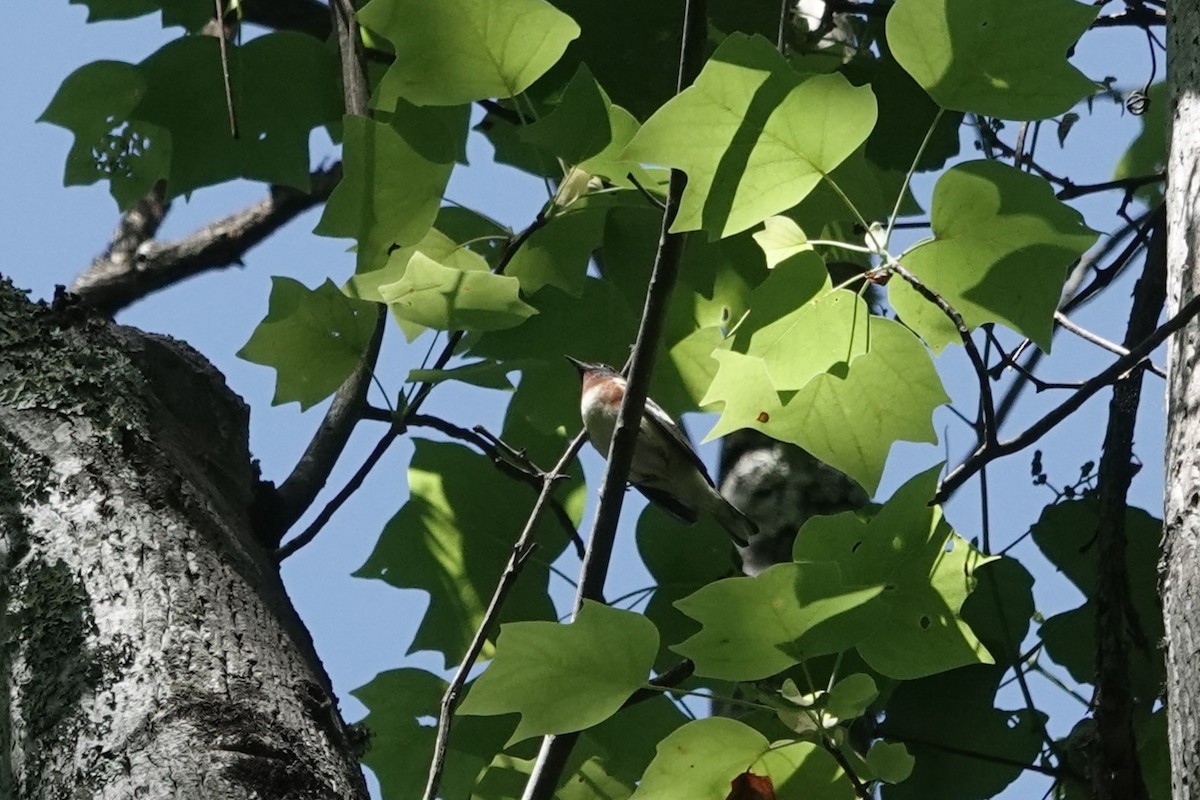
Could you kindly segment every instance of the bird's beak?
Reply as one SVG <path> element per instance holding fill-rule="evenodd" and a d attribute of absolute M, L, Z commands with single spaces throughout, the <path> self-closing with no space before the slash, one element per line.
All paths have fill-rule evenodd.
<path fill-rule="evenodd" d="M 568 355 L 564 357 L 578 370 L 581 375 L 592 369 L 592 365 Z"/>

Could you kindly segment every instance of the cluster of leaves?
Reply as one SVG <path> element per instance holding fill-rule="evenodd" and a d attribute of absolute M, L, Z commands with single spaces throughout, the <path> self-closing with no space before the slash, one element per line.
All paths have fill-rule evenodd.
<path fill-rule="evenodd" d="M 936 442 L 931 413 L 948 400 L 934 358 L 984 323 L 1001 324 L 1046 350 L 1067 269 L 1097 238 L 1041 177 L 987 159 L 962 161 L 939 174 L 928 213 L 931 236 L 897 254 L 888 249 L 896 217 L 921 213 L 907 180 L 956 156 L 963 113 L 1032 121 L 1064 114 L 1098 89 L 1064 58 L 1097 11 L 1069 0 L 899 0 L 885 18 L 859 23 L 851 40 L 812 48 L 797 24 L 780 31 L 777 2 L 711 2 L 706 63 L 694 84 L 674 96 L 674 56 L 681 28 L 674 4 L 572 0 L 371 0 L 357 14 L 370 50 L 371 116 L 341 116 L 334 45 L 297 32 L 274 32 L 229 49 L 241 138 L 230 140 L 215 39 L 186 35 L 138 64 L 94 62 L 67 78 L 43 117 L 74 132 L 67 183 L 107 181 L 123 209 L 161 180 L 172 197 L 238 176 L 306 188 L 310 130 L 325 125 L 343 145 L 344 172 L 315 233 L 355 240 L 355 273 L 342 287 L 275 278 L 268 314 L 240 355 L 277 370 L 276 402 L 313 406 L 331 395 L 361 362 L 381 303 L 410 341 L 431 331 L 465 331 L 453 368 L 409 372 L 413 384 L 455 380 L 510 392 L 502 438 L 549 464 L 579 426 L 577 384 L 561 355 L 620 364 L 628 353 L 657 244 L 668 167 L 689 178 L 672 230 L 689 236 L 651 393 L 669 412 L 720 411 L 709 438 L 748 428 L 802 447 L 875 492 L 894 442 Z M 558 522 L 542 522 L 539 548 L 503 609 L 505 623 L 460 713 L 447 760 L 444 797 L 518 797 L 535 753 L 529 737 L 582 731 L 557 797 L 659 798 L 788 797 L 853 798 L 880 780 L 886 797 L 990 797 L 1039 760 L 1064 763 L 1039 710 L 995 708 L 1002 677 L 1029 661 L 1019 653 L 1034 615 L 1031 575 L 1015 560 L 987 556 L 953 532 L 934 506 L 937 469 L 913 477 L 878 510 L 813 519 L 798 532 L 792 560 L 752 577 L 734 576 L 733 550 L 718 530 L 682 530 L 650 508 L 638 523 L 638 547 L 656 583 L 641 613 L 588 603 L 571 624 L 559 624 L 548 593 L 550 566 L 567 545 Z M 462 661 L 529 507 L 483 457 L 462 444 L 417 440 L 404 504 L 357 575 L 427 592 L 431 603 L 410 650 L 440 652 L 449 667 Z M 422 719 L 436 714 L 445 683 L 432 673 L 400 668 L 359 689 L 376 740 L 365 761 L 380 777 L 386 798 L 418 797 L 435 736 Z M 551 200 L 520 235 L 466 208 L 442 204 L 449 175 L 464 160 L 473 102 L 498 159 L 557 184 Z M 1096 567 L 1086 556 L 1091 506 L 1084 499 L 1050 507 L 1033 539 L 1086 595 Z M 1091 629 L 1089 604 L 1042 622 L 1044 652 L 1081 684 L 1090 681 L 1090 645 L 1074 631 Z M 736 719 L 687 720 L 677 705 L 642 690 L 683 656 L 696 668 L 678 691 L 711 693 L 745 712 Z M 1147 551 L 1139 554 L 1136 600 L 1146 642 L 1159 635 Z M 1147 730 L 1161 736 L 1161 714 L 1151 714 L 1162 666 L 1149 649 L 1137 682 Z M 863 274 L 887 283 L 887 312 L 865 302 Z M 559 494 L 574 523 L 582 516 L 582 483 Z M 147 0 L 136 7 L 178 24 L 167 5 Z M 95 18 L 134 11 L 89 0 Z M 830 270 L 849 263 L 854 277 L 835 283 Z M 1131 512 L 1131 527 L 1157 524 Z M 901 264 L 917 283 L 891 275 Z"/>

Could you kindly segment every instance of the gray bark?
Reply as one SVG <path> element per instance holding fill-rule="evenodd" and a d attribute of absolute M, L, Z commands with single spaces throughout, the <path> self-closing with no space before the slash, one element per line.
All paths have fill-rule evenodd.
<path fill-rule="evenodd" d="M 1175 800 L 1200 799 L 1200 533 L 1200 371 L 1196 370 L 1200 347 L 1200 324 L 1194 320 L 1170 340 L 1168 359 L 1168 410 L 1164 550 L 1161 572 L 1166 645 L 1168 729 L 1172 766 L 1172 793 Z M 1168 165 L 1167 214 L 1168 236 L 1168 315 L 1172 315 L 1200 289 L 1200 103 L 1200 5 L 1186 0 L 1169 3 L 1168 22 L 1168 75 L 1172 121 Z"/>
<path fill-rule="evenodd" d="M 8 284 L 0 281 L 0 798 L 366 798 L 366 791 L 351 742 L 306 631 L 289 603 L 275 566 L 253 534 L 251 513 L 256 477 L 247 446 L 248 410 L 204 359 L 181 343 L 89 318 L 66 303 L 35 307 Z"/>

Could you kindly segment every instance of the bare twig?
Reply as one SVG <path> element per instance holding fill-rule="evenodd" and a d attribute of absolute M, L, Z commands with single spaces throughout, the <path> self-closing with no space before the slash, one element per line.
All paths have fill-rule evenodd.
<path fill-rule="evenodd" d="M 659 241 L 637 338 L 632 352 L 628 382 L 617 420 L 607 459 L 607 466 L 601 486 L 599 506 L 582 568 L 575 604 L 576 614 L 587 599 L 601 599 L 628 477 L 655 359 L 671 294 L 677 279 L 685 238 L 685 234 L 674 234 L 668 231 L 676 216 L 686 183 L 686 175 L 676 168 L 671 174 Z M 577 735 L 545 737 L 522 796 L 522 800 L 548 800 L 554 795 Z M 699 73 L 703 59 L 703 44 L 706 39 L 707 13 L 705 0 L 686 0 L 676 94 L 690 85 Z"/>
<path fill-rule="evenodd" d="M 222 0 L 213 0 L 215 8 L 215 34 L 219 42 L 219 50 L 222 78 L 231 136 L 232 139 L 239 139 L 239 131 L 233 96 L 228 55 L 228 37 Z"/>
<path fill-rule="evenodd" d="M 938 307 L 954 324 L 978 378 L 982 416 L 981 442 L 985 445 L 995 443 L 997 434 L 995 409 L 987 367 L 972 337 L 971 332 L 960 313 L 939 294 L 927 286 L 918 278 L 897 262 L 889 268 L 908 283 L 924 298 Z"/>
<path fill-rule="evenodd" d="M 533 534 L 558 482 L 565 477 L 565 470 L 577 454 L 586 437 L 586 433 L 582 432 L 575 436 L 551 471 L 543 474 L 541 490 L 494 591 L 488 606 L 463 659 L 441 700 L 438 728 L 433 756 L 424 794 L 425 800 L 435 800 L 444 767 L 447 747 L 454 714 L 463 687 L 497 621 L 504 602 L 515 583 L 525 563 L 537 545 L 533 540 Z"/>
<path fill-rule="evenodd" d="M 1124 355 L 1128 353 L 1127 349 L 1077 325 L 1069 319 L 1061 312 L 1055 312 L 1055 320 L 1060 326 L 1081 338 L 1115 354 Z M 1165 370 L 1148 361 L 1147 370 L 1160 377 L 1166 378 Z"/>
<path fill-rule="evenodd" d="M 983 466 L 1000 457 L 1017 452 L 1035 442 L 1065 419 L 1101 389 L 1111 384 L 1130 370 L 1135 368 L 1172 334 L 1183 327 L 1200 312 L 1200 295 L 1183 306 L 1175 316 L 1168 320 L 1143 341 L 1100 373 L 1088 380 L 1070 397 L 1021 433 L 1011 439 L 988 446 L 982 446 L 946 476 L 931 503 L 941 504 Z"/>
<path fill-rule="evenodd" d="M 154 292 L 167 288 L 184 279 L 208 271 L 238 265 L 248 251 L 303 212 L 327 199 L 341 177 L 341 164 L 337 163 L 311 174 L 311 190 L 307 193 L 288 187 L 272 187 L 270 195 L 260 202 L 206 226 L 180 239 L 168 242 L 154 241 L 153 237 L 168 207 L 162 200 L 162 189 L 158 188 L 125 214 L 107 253 L 76 278 L 70 289 L 89 306 L 110 316 Z"/>

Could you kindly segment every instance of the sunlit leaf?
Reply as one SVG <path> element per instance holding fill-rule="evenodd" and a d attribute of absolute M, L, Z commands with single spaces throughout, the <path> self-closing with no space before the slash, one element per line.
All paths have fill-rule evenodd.
<path fill-rule="evenodd" d="M 928 505 L 936 490 L 939 466 L 908 480 L 873 517 L 865 521 L 855 512 L 810 518 L 797 535 L 793 555 L 797 561 L 833 562 L 840 566 L 846 582 L 863 585 L 884 585 L 874 614 L 877 625 L 856 644 L 859 653 L 873 669 L 887 676 L 907 681 L 970 664 L 992 662 L 991 656 L 958 614 L 964 601 L 974 588 L 973 570 L 988 559 L 953 531 L 943 518 L 940 507 Z"/>
<path fill-rule="evenodd" d="M 666 104 L 646 122 L 625 151 L 625 158 L 682 169 L 689 178 L 673 231 L 706 230 L 712 239 L 727 236 L 748 228 L 799 203 L 822 179 L 865 141 L 876 120 L 876 103 L 869 87 L 853 87 L 842 75 L 803 76 L 793 71 L 768 40 L 735 33 L 721 44 L 692 86 Z"/>
<path fill-rule="evenodd" d="M 474 683 L 458 714 L 486 716 L 519 712 L 522 716 L 509 744 L 534 736 L 581 730 L 597 724 L 613 715 L 636 690 L 645 684 L 658 649 L 658 634 L 652 623 L 643 616 L 587 600 L 571 625 L 546 622 L 517 622 L 502 626 L 492 663 Z"/>
<path fill-rule="evenodd" d="M 442 330 L 456 329 L 482 331 L 502 329 L 518 325 L 537 311 L 519 298 L 519 283 L 516 278 L 494 274 L 486 270 L 463 270 L 441 264 L 418 251 L 410 259 L 402 278 L 395 283 L 381 286 L 379 290 L 384 300 L 398 316 L 427 327 Z"/>
<path fill-rule="evenodd" d="M 372 0 L 358 14 L 363 23 L 390 41 L 397 55 L 377 90 L 377 104 L 387 109 L 397 96 L 419 105 L 456 105 L 486 98 L 509 98 L 521 93 L 560 58 L 568 43 L 579 35 L 579 28 L 572 19 L 542 0 Z"/>
<path fill-rule="evenodd" d="M 887 41 L 898 62 L 945 108 L 1019 120 L 1042 119 L 1066 112 L 1078 101 L 1096 92 L 1098 86 L 1065 60 L 1067 52 L 1095 18 L 1100 7 L 1067 0 L 899 0 L 887 16 Z M 1030 27 L 1029 20 L 1036 18 L 1040 23 Z"/>
<path fill-rule="evenodd" d="M 942 174 L 934 190 L 932 210 L 933 240 L 915 247 L 902 261 L 919 279 L 956 309 L 971 328 L 988 321 L 1000 322 L 1035 341 L 1044 350 L 1049 352 L 1054 315 L 1069 267 L 1096 239 L 1096 233 L 1087 228 L 1078 212 L 1056 199 L 1047 181 L 991 160 L 962 163 Z M 957 330 L 943 312 L 900 279 L 889 282 L 889 300 L 902 319 L 936 349 L 960 340 Z"/>

